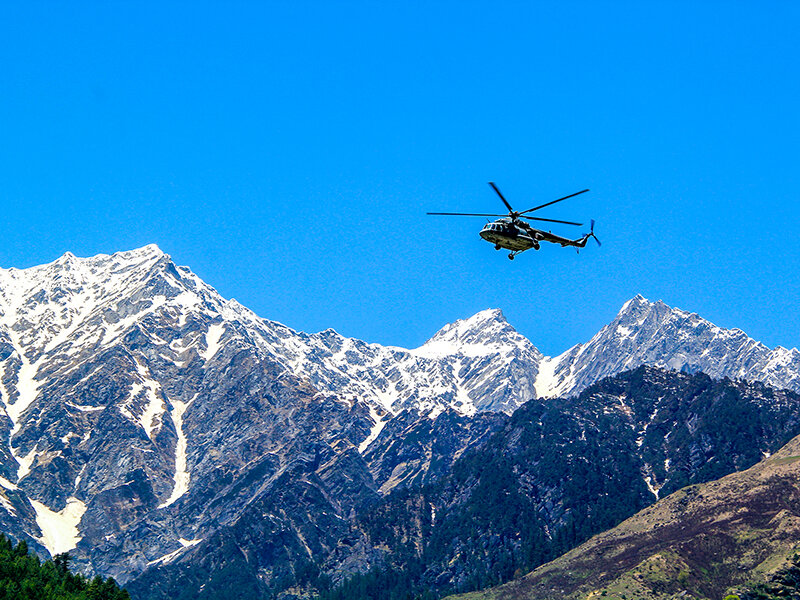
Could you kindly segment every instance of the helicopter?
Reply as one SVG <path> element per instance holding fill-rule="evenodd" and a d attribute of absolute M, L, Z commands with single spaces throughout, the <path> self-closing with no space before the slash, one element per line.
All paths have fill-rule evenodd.
<path fill-rule="evenodd" d="M 514 210 L 493 182 L 488 182 L 509 210 L 508 215 L 494 214 L 460 213 L 440 212 L 428 212 L 427 215 L 503 217 L 485 225 L 480 232 L 481 238 L 494 245 L 496 250 L 503 248 L 511 251 L 507 257 L 512 260 L 519 253 L 532 248 L 536 250 L 540 250 L 540 242 L 549 242 L 559 244 L 563 247 L 571 246 L 579 249 L 585 247 L 589 238 L 594 238 L 599 247 L 601 243 L 594 233 L 594 220 L 591 220 L 590 232 L 585 234 L 580 238 L 574 240 L 556 235 L 548 231 L 539 230 L 526 223 L 523 219 L 581 226 L 582 223 L 526 216 L 526 213 L 530 213 L 589 191 L 589 188 L 527 210 L 519 212 Z"/>

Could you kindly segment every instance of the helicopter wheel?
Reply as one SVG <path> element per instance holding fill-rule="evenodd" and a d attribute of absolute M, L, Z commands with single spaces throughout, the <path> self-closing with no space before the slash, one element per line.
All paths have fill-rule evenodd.
<path fill-rule="evenodd" d="M 511 252 L 508 256 L 509 259 L 512 260 L 514 259 L 514 254 L 512 253 Z"/>
<path fill-rule="evenodd" d="M 494 248 L 496 249 L 494 250 L 500 250 L 501 248 L 502 247 L 498 244 L 496 244 Z"/>

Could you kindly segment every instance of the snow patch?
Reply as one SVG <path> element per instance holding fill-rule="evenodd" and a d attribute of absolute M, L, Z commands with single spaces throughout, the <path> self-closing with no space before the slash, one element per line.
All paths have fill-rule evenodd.
<path fill-rule="evenodd" d="M 0 503 L 7 512 L 11 515 L 16 517 L 17 515 L 16 510 L 10 501 L 4 493 L 0 492 Z"/>
<path fill-rule="evenodd" d="M 187 408 L 194 400 L 198 394 L 196 394 L 187 404 L 177 400 L 172 401 L 173 410 L 170 413 L 177 435 L 177 440 L 175 452 L 175 471 L 174 480 L 175 484 L 172 492 L 169 498 L 157 508 L 164 508 L 170 506 L 189 490 L 190 474 L 187 469 L 187 459 L 186 455 L 187 445 L 187 439 L 183 429 L 183 416 Z"/>
<path fill-rule="evenodd" d="M 435 421 L 445 410 L 444 406 L 439 405 L 435 405 L 430 411 L 427 416 L 431 421 Z"/>
<path fill-rule="evenodd" d="M 10 481 L 3 477 L 0 477 L 0 486 L 8 490 L 13 491 L 18 489 L 18 486 Z"/>
<path fill-rule="evenodd" d="M 102 411 L 107 407 L 103 406 L 78 405 L 71 402 L 65 402 L 66 405 L 70 407 L 78 410 L 82 412 L 91 412 Z"/>
<path fill-rule="evenodd" d="M 570 349 L 556 357 L 543 357 L 538 366 L 538 372 L 534 383 L 534 387 L 537 397 L 544 398 L 551 398 L 556 397 L 565 390 L 569 390 L 574 382 L 574 376 L 571 374 L 559 381 L 559 377 L 555 373 L 563 358 L 573 350 Z"/>
<path fill-rule="evenodd" d="M 14 454 L 13 447 L 12 449 L 12 454 L 19 464 L 17 475 L 17 480 L 19 481 L 26 476 L 30 472 L 32 464 L 36 457 L 36 449 L 31 450 L 25 457 L 19 457 Z"/>
<path fill-rule="evenodd" d="M 649 476 L 645 476 L 644 480 L 650 492 L 655 496 L 656 500 L 659 500 L 659 490 L 655 488 L 652 484 L 652 478 Z"/>
<path fill-rule="evenodd" d="M 17 399 L 11 404 L 7 392 L 2 394 L 6 412 L 12 422 L 11 436 L 21 428 L 20 418 L 25 411 L 36 399 L 41 382 L 36 382 L 36 377 L 41 360 L 31 363 L 26 356 L 19 340 L 12 332 L 11 327 L 6 331 L 21 363 L 17 375 Z"/>
<path fill-rule="evenodd" d="M 148 562 L 148 566 L 152 566 L 160 563 L 167 564 L 181 553 L 186 549 L 182 547 L 159 558 Z"/>
<path fill-rule="evenodd" d="M 623 338 L 631 337 L 631 335 L 635 332 L 631 328 L 623 325 L 619 325 L 617 328 L 620 337 Z"/>
<path fill-rule="evenodd" d="M 178 540 L 182 547 L 174 551 L 164 555 L 157 559 L 148 562 L 148 566 L 159 564 L 167 564 L 188 548 L 192 547 L 200 543 L 202 539 L 185 540 L 183 537 Z"/>
<path fill-rule="evenodd" d="M 214 324 L 209 327 L 205 337 L 206 350 L 199 353 L 202 358 L 207 361 L 211 359 L 216 354 L 220 347 L 220 340 L 225 329 L 225 324 Z"/>
<path fill-rule="evenodd" d="M 147 434 L 148 438 L 152 439 L 152 433 L 155 428 L 155 421 L 157 417 L 164 413 L 165 407 L 160 397 L 161 387 L 158 382 L 150 378 L 147 369 L 136 360 L 137 371 L 142 380 L 142 385 L 139 389 L 144 389 L 148 400 L 148 404 L 138 421 L 139 425 L 144 429 Z M 137 386 L 134 384 L 134 391 Z"/>
<path fill-rule="evenodd" d="M 183 538 L 179 538 L 179 543 L 184 547 L 191 547 L 196 545 L 202 542 L 202 538 L 195 539 L 191 540 L 187 540 Z"/>
<path fill-rule="evenodd" d="M 74 549 L 81 538 L 78 528 L 81 519 L 86 510 L 86 505 L 81 501 L 71 496 L 67 501 L 65 508 L 58 512 L 53 511 L 43 504 L 34 500 L 29 500 L 36 513 L 36 521 L 42 533 L 42 537 L 38 539 L 48 550 L 52 556 Z"/>
<path fill-rule="evenodd" d="M 386 421 L 382 419 L 377 411 L 373 406 L 369 406 L 370 415 L 374 422 L 374 424 L 367 438 L 360 444 L 358 449 L 359 453 L 363 454 L 369 446 L 378 436 L 386 424 Z"/>

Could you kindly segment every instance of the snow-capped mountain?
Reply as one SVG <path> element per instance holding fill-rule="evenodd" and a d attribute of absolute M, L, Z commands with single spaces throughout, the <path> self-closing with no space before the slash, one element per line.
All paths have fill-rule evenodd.
<path fill-rule="evenodd" d="M 545 397 L 575 394 L 602 378 L 643 365 L 648 365 L 690 372 L 702 371 L 715 378 L 725 377 L 758 381 L 777 387 L 800 391 L 800 353 L 797 349 L 787 350 L 781 347 L 772 350 L 752 339 L 739 329 L 723 329 L 692 313 L 668 306 L 661 301 L 651 302 L 639 295 L 624 304 L 614 320 L 602 329 L 588 343 L 576 345 L 560 356 L 554 358 L 546 357 L 539 365 L 540 374 L 535 384 L 538 394 Z"/>
<path fill-rule="evenodd" d="M 70 550 L 84 566 L 125 580 L 149 567 L 166 564 L 191 551 L 226 525 L 239 521 L 258 497 L 269 502 L 287 472 L 299 472 L 299 482 L 313 473 L 323 494 L 322 509 L 298 508 L 297 519 L 308 521 L 308 515 L 346 515 L 359 502 L 426 474 L 432 460 L 439 469 L 458 452 L 458 444 L 485 437 L 487 431 L 458 426 L 449 447 L 425 452 L 421 462 L 386 462 L 382 448 L 397 454 L 397 444 L 385 443 L 361 458 L 395 414 L 404 423 L 386 430 L 401 432 L 414 427 L 410 413 L 428 419 L 445 412 L 466 415 L 485 410 L 511 411 L 533 395 L 533 381 L 541 354 L 494 310 L 449 326 L 418 350 L 393 349 L 344 337 L 331 330 L 309 335 L 260 318 L 234 300 L 228 300 L 153 245 L 133 251 L 81 259 L 68 254 L 50 264 L 23 270 L 0 270 L 0 397 L 8 419 L 0 421 L 0 493 L 0 527 L 52 554 Z M 303 527 L 323 528 L 336 540 L 337 529 L 332 523 L 300 525 L 288 516 L 274 521 L 278 530 L 288 527 L 302 554 L 311 534 Z M 241 481 L 256 473 L 260 485 L 242 494 Z M 348 488 L 341 478 L 360 480 L 362 485 Z M 342 499 L 330 491 L 348 489 Z"/>
<path fill-rule="evenodd" d="M 479 411 L 501 411 L 509 413 L 534 395 L 534 382 L 542 355 L 529 341 L 510 326 L 499 310 L 487 310 L 445 327 L 420 348 L 410 350 L 373 344 L 342 336 L 331 329 L 315 334 L 299 333 L 279 324 L 240 313 L 251 329 L 259 334 L 258 344 L 292 372 L 304 374 L 318 390 L 345 398 L 357 398 L 369 402 L 381 416 L 411 409 L 426 413 L 432 417 L 448 407 L 468 416 Z"/>
<path fill-rule="evenodd" d="M 144 572 L 203 557 L 209 548 L 222 548 L 237 531 L 284 568 L 258 575 L 268 584 L 290 574 L 304 556 L 326 556 L 347 534 L 351 512 L 402 486 L 436 477 L 466 448 L 480 446 L 508 414 L 532 398 L 576 393 L 602 377 L 644 364 L 764 381 L 780 387 L 800 388 L 800 354 L 795 350 L 770 350 L 737 330 L 722 330 L 694 315 L 637 297 L 626 304 L 614 320 L 587 343 L 578 345 L 556 358 L 545 357 L 496 310 L 487 310 L 444 327 L 419 349 L 387 347 L 342 336 L 332 330 L 307 335 L 258 316 L 234 300 L 228 300 L 153 245 L 132 251 L 79 259 L 68 253 L 51 264 L 25 269 L 0 269 L 0 398 L 7 418 L 0 421 L 0 530 L 26 539 L 44 554 L 70 551 L 85 570 L 111 575 L 124 582 Z"/>

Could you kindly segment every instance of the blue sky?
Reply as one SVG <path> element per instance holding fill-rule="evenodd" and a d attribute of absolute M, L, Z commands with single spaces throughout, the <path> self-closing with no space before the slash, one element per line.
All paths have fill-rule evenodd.
<path fill-rule="evenodd" d="M 155 243 L 227 296 L 236 298 L 259 314 L 307 332 L 332 327 L 345 335 L 400 346 L 418 346 L 445 323 L 494 306 L 547 354 L 588 339 L 635 293 L 701 314 L 721 326 L 738 327 L 770 346 L 800 346 L 800 169 L 800 59 L 796 36 L 800 5 L 793 2 L 396 2 L 319 2 L 19 3 L 0 7 L 0 74 L 0 200 L 2 207 L 0 267 L 24 267 L 51 261 L 68 250 L 82 257 Z M 486 183 L 494 180 L 516 209 L 525 209 L 588 187 L 591 192 L 542 211 L 541 217 L 596 222 L 602 249 L 592 245 L 580 253 L 551 246 L 509 260 L 478 237 L 483 218 L 425 216 L 426 211 L 500 212 L 503 206 Z M 577 236 L 585 229 L 554 225 L 553 232 Z"/>

